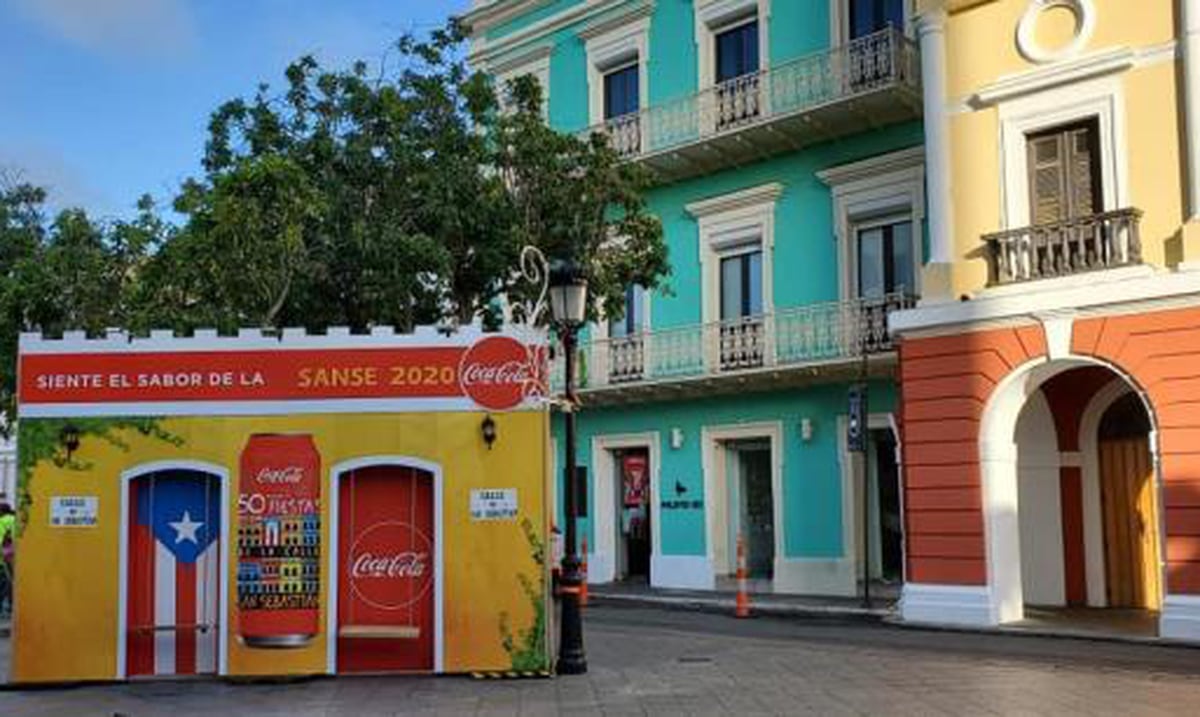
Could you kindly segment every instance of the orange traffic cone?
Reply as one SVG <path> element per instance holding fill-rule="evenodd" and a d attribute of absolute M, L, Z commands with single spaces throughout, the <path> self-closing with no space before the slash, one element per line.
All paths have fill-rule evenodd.
<path fill-rule="evenodd" d="M 737 590 L 735 606 L 735 617 L 740 618 L 750 617 L 750 603 L 747 583 L 746 550 L 743 536 L 739 533 L 737 541 L 737 569 L 736 573 L 737 585 Z"/>
<path fill-rule="evenodd" d="M 582 549 L 581 568 L 582 578 L 579 590 L 579 604 L 582 608 L 588 604 L 588 547 L 587 538 L 583 536 L 582 543 Z"/>

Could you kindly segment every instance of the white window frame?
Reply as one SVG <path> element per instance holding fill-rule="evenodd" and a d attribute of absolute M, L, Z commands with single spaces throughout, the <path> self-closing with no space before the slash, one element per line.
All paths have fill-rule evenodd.
<path fill-rule="evenodd" d="M 839 246 L 839 258 L 842 269 L 839 274 L 839 294 L 846 301 L 857 298 L 857 283 L 859 265 L 857 231 L 885 220 L 893 222 L 909 218 L 913 223 L 911 256 L 913 261 L 914 295 L 921 294 L 921 269 L 924 264 L 923 247 L 923 223 L 925 216 L 925 169 L 923 148 L 919 146 L 820 171 L 816 176 L 831 188 L 834 233 Z"/>
<path fill-rule="evenodd" d="M 695 40 L 698 52 L 698 90 L 704 90 L 715 86 L 716 35 L 754 19 L 758 20 L 759 72 L 766 71 L 770 66 L 769 43 L 769 28 L 771 0 L 696 0 L 694 10 Z"/>
<path fill-rule="evenodd" d="M 1125 135 L 1124 97 L 1120 80 L 1114 77 L 1105 77 L 1060 87 L 1053 87 L 998 103 L 997 109 L 1000 127 L 1001 161 L 1002 222 L 1005 229 L 1024 227 L 1030 224 L 1028 177 L 1027 138 L 1029 134 L 1081 121 L 1097 119 L 1103 212 L 1131 206 Z"/>
<path fill-rule="evenodd" d="M 507 113 L 512 111 L 512 106 L 507 101 L 504 94 L 508 83 L 524 75 L 531 75 L 537 80 L 541 88 L 542 98 L 542 114 L 544 119 L 549 119 L 550 96 L 550 56 L 552 52 L 552 46 L 543 46 L 520 56 L 495 64 L 489 71 L 492 76 L 499 100 L 501 111 Z"/>
<path fill-rule="evenodd" d="M 587 57 L 587 70 L 589 117 L 589 125 L 598 125 L 604 122 L 604 77 L 609 73 L 635 63 L 638 68 L 638 99 L 639 113 L 648 105 L 648 96 L 649 18 L 644 16 L 638 20 L 596 33 L 580 33 L 585 42 L 585 50 Z"/>
<path fill-rule="evenodd" d="M 854 0 L 829 0 L 830 34 L 830 45 L 834 47 L 844 45 L 850 42 L 850 3 Z M 914 33 L 913 2 L 909 0 L 904 0 L 903 4 L 904 16 L 904 26 L 901 31 L 907 36 L 912 37 Z"/>
<path fill-rule="evenodd" d="M 744 251 L 749 244 L 760 245 L 763 253 L 762 268 L 763 314 L 768 315 L 773 312 L 773 259 L 775 239 L 774 233 L 776 206 L 784 188 L 781 183 L 769 183 L 737 192 L 687 204 L 685 210 L 698 221 L 699 254 L 702 283 L 702 320 L 706 325 L 720 319 L 720 258 Z"/>

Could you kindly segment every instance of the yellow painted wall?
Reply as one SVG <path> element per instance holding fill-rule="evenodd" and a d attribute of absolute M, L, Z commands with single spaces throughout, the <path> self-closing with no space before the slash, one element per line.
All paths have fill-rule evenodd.
<path fill-rule="evenodd" d="M 311 433 L 321 456 L 323 541 L 321 634 L 305 647 L 287 650 L 247 648 L 230 635 L 228 665 L 233 675 L 325 673 L 326 667 L 325 605 L 336 582 L 326 573 L 330 548 L 329 471 L 333 465 L 353 458 L 386 454 L 419 458 L 443 466 L 444 662 L 447 671 L 507 669 L 511 662 L 501 643 L 500 619 L 506 613 L 513 634 L 532 625 L 535 611 L 518 582 L 518 573 L 544 586 L 546 577 L 534 561 L 519 521 L 529 519 L 544 542 L 547 533 L 546 486 L 547 416 L 539 411 L 495 414 L 498 438 L 490 451 L 480 438 L 481 413 L 462 413 L 322 415 L 165 419 L 160 426 L 184 440 L 180 447 L 131 430 L 115 434 L 128 450 L 95 436 L 86 436 L 74 457 L 76 463 L 91 465 L 88 471 L 70 470 L 46 460 L 37 465 L 29 485 L 33 502 L 26 526 L 17 544 L 18 573 L 13 642 L 13 680 L 23 682 L 65 680 L 113 679 L 117 674 L 118 578 L 121 473 L 137 465 L 162 460 L 197 460 L 224 466 L 231 477 L 228 533 L 235 542 L 238 463 L 242 449 L 251 433 Z M 473 522 L 469 519 L 469 491 L 473 488 L 518 488 L 520 514 L 517 521 Z M 98 495 L 100 524 L 93 528 L 50 528 L 48 510 L 51 495 Z M 225 627 L 236 625 L 236 547 L 232 544 L 226 587 L 232 588 Z"/>
<path fill-rule="evenodd" d="M 1020 73 L 1036 67 L 1019 53 L 1015 40 L 1018 23 L 1029 4 L 1028 0 L 992 0 L 949 13 L 947 31 L 947 93 L 950 98 L 967 98 L 979 88 L 1002 77 Z M 1097 19 L 1094 33 L 1082 53 L 1117 47 L 1145 47 L 1170 42 L 1175 39 L 1175 3 L 1164 0 L 1093 0 Z M 1046 15 L 1047 28 L 1038 23 L 1038 37 L 1062 33 L 1062 24 L 1056 14 Z"/>
<path fill-rule="evenodd" d="M 1018 23 L 1029 0 L 954 1 L 924 0 L 920 7 L 949 7 L 946 29 L 947 85 L 946 107 L 950 115 L 953 221 L 956 262 L 951 271 L 951 296 L 975 293 L 985 286 L 988 274 L 981 236 L 1005 228 L 1000 123 L 996 106 L 982 106 L 972 101 L 978 91 L 997 81 L 1053 67 L 1029 62 L 1018 51 L 1016 37 Z M 1124 105 L 1118 108 L 1124 132 L 1128 204 L 1143 211 L 1141 234 L 1145 262 L 1158 266 L 1174 265 L 1196 248 L 1183 248 L 1179 236 L 1184 220 L 1183 194 L 1186 178 L 1186 163 L 1181 145 L 1183 120 L 1178 99 L 1178 62 L 1168 58 L 1112 74 L 1120 84 Z M 1150 54 L 1175 40 L 1175 3 L 1162 1 L 1094 0 L 1097 19 L 1095 33 L 1078 56 L 1127 47 Z M 1043 18 L 1037 29 L 1038 39 L 1067 37 L 1074 30 L 1057 11 Z"/>

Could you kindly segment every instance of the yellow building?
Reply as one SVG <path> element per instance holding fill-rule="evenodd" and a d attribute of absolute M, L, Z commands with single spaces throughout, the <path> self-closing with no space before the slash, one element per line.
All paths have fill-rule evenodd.
<path fill-rule="evenodd" d="M 1200 0 L 918 0 L 917 34 L 922 58 L 930 246 L 921 305 L 891 317 L 891 331 L 900 338 L 907 565 L 902 612 L 907 620 L 995 625 L 1027 618 L 1029 606 L 1124 608 L 1136 615 L 1131 630 L 1175 638 L 1200 637 L 1200 520 L 1200 359 Z"/>

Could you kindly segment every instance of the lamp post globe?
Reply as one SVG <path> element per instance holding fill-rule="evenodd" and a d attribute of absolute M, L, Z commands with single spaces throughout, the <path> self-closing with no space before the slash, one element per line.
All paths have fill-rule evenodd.
<path fill-rule="evenodd" d="M 559 674 L 581 674 L 587 672 L 587 662 L 583 644 L 582 609 L 580 602 L 580 589 L 585 578 L 582 574 L 577 541 L 578 488 L 576 478 L 576 446 L 574 365 L 577 331 L 585 322 L 587 301 L 587 277 L 575 262 L 557 261 L 550 265 L 548 290 L 553 321 L 563 349 L 565 374 L 565 397 L 564 408 L 566 467 L 565 499 L 566 503 L 566 526 L 561 575 L 561 620 L 559 649 L 556 670 Z"/>

